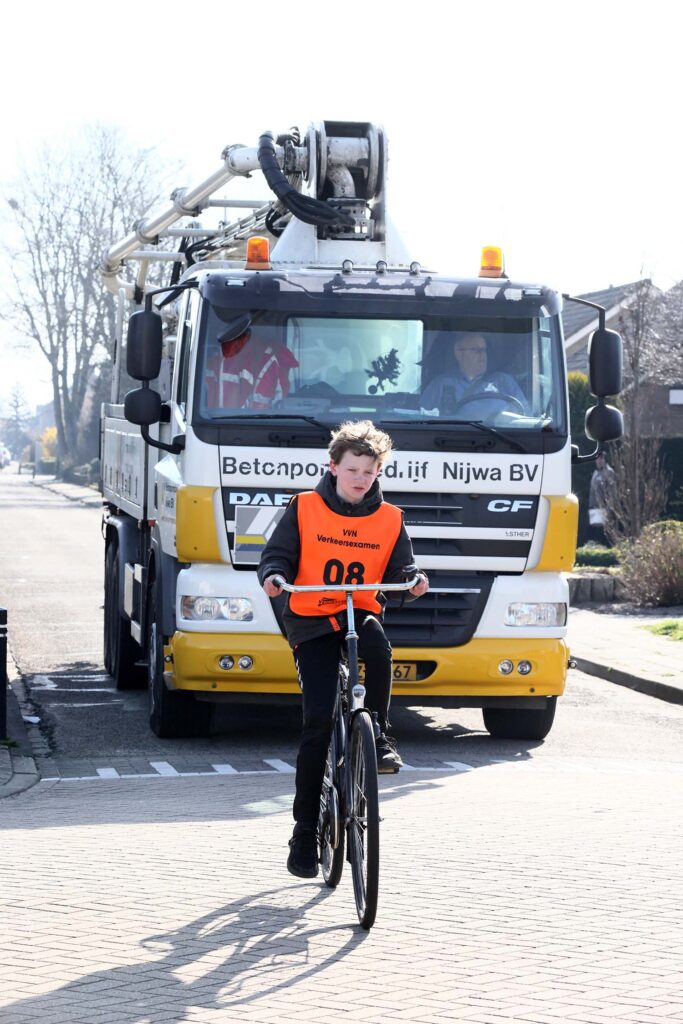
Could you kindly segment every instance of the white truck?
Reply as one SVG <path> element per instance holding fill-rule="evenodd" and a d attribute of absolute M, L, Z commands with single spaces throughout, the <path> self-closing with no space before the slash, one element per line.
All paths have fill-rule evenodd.
<path fill-rule="evenodd" d="M 394 650 L 394 701 L 451 707 L 480 707 L 490 735 L 538 740 L 548 734 L 568 670 L 566 573 L 573 567 L 578 505 L 571 491 L 571 463 L 580 457 L 571 443 L 561 319 L 562 296 L 545 286 L 508 279 L 496 247 L 484 248 L 482 265 L 469 278 L 440 275 L 406 256 L 387 212 L 387 141 L 381 128 L 370 123 L 325 122 L 278 137 L 262 134 L 257 148 L 227 147 L 218 170 L 194 189 L 174 192 L 171 205 L 110 248 L 103 259 L 103 278 L 120 302 L 111 400 L 102 415 L 102 489 L 105 506 L 105 664 L 119 688 L 148 686 L 151 728 L 161 737 L 200 735 L 208 731 L 215 702 L 273 703 L 295 699 L 298 692 L 293 658 L 281 630 L 282 600 L 269 601 L 256 580 L 259 555 L 292 494 L 315 487 L 326 467 L 330 430 L 346 419 L 371 419 L 391 434 L 397 449 L 380 479 L 387 498 L 402 508 L 418 564 L 430 574 L 430 593 L 412 604 L 387 606 L 385 625 Z M 586 416 L 586 432 L 600 443 L 621 435 L 621 415 L 604 400 L 621 389 L 621 341 L 602 319 L 590 345 L 591 388 L 598 401 Z M 275 197 L 257 204 L 216 197 L 231 178 L 261 170 Z M 452 383 L 458 346 L 479 349 L 476 382 L 459 394 Z M 195 219 L 210 206 L 253 208 L 246 216 L 208 229 Z M 162 288 L 151 285 L 149 270 L 171 263 L 170 281 Z M 339 552 L 340 571 L 359 554 L 350 547 Z"/>

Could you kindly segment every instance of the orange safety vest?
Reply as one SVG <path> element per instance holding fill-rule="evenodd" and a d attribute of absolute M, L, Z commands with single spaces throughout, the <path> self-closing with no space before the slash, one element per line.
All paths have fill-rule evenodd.
<path fill-rule="evenodd" d="M 345 583 L 372 583 L 381 581 L 401 529 L 403 513 L 395 506 L 383 502 L 376 511 L 367 516 L 350 517 L 333 512 L 317 492 L 303 492 L 297 497 L 297 507 L 300 542 L 299 568 L 294 585 L 317 585 L 323 583 L 338 585 Z M 346 596 L 340 592 L 290 594 L 290 609 L 298 615 L 333 616 L 346 609 Z M 382 611 L 375 591 L 360 591 L 353 595 L 353 607 L 373 612 Z"/>

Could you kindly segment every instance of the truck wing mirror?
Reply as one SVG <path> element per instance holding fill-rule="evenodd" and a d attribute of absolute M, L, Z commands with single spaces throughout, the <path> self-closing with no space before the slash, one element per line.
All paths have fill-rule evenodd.
<path fill-rule="evenodd" d="M 132 390 L 125 396 L 124 405 L 124 414 L 127 421 L 140 426 L 149 426 L 160 421 L 162 410 L 162 403 L 160 394 L 147 387 Z"/>
<path fill-rule="evenodd" d="M 161 366 L 162 352 L 162 318 L 157 312 L 145 310 L 138 310 L 129 318 L 127 337 L 127 372 L 134 380 L 147 381 L 155 379 L 159 374 Z"/>
<path fill-rule="evenodd" d="M 623 417 L 621 411 L 614 407 L 601 402 L 587 410 L 585 418 L 585 432 L 588 437 L 599 443 L 617 440 L 623 436 Z"/>
<path fill-rule="evenodd" d="M 126 420 L 141 427 L 141 436 L 146 443 L 155 448 L 175 454 L 182 452 L 185 448 L 185 437 L 181 435 L 173 438 L 173 443 L 169 444 L 151 437 L 149 433 L 149 426 L 162 420 L 164 407 L 159 393 L 150 389 L 148 382 L 144 382 L 143 387 L 131 391 L 125 396 L 124 405 L 124 413 Z"/>
<path fill-rule="evenodd" d="M 622 343 L 621 336 L 615 331 L 600 327 L 593 332 L 588 344 L 589 384 L 591 393 L 596 397 L 600 398 L 618 394 L 622 389 L 623 366 Z"/>

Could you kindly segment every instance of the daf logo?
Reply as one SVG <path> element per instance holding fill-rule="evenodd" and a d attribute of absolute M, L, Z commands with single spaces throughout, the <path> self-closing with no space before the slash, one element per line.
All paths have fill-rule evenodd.
<path fill-rule="evenodd" d="M 516 500 L 504 499 L 496 499 L 489 502 L 487 507 L 488 511 L 495 512 L 515 512 L 533 508 L 534 501 L 517 499 Z"/>
<path fill-rule="evenodd" d="M 262 492 L 251 495 L 245 492 L 230 492 L 229 497 L 229 504 L 234 505 L 273 506 L 281 507 L 287 505 L 290 499 L 291 495 L 287 494 L 277 493 L 270 494 L 266 492 Z"/>

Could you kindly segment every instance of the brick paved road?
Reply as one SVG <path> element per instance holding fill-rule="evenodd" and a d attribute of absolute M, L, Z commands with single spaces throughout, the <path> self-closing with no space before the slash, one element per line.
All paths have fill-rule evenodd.
<path fill-rule="evenodd" d="M 399 1021 L 498 1024 L 502 1021 L 670 1024 L 683 1019 L 681 873 L 683 767 L 651 762 L 595 770 L 589 761 L 554 767 L 551 762 L 490 765 L 461 774 L 409 773 L 383 781 L 382 884 L 378 922 L 369 935 L 357 928 L 349 873 L 333 895 L 316 883 L 297 882 L 283 870 L 293 777 L 283 775 L 44 783 L 0 806 L 4 917 L 0 966 L 0 1023 L 5 1024 L 202 1024 L 238 1021 Z"/>
<path fill-rule="evenodd" d="M 394 718 L 403 753 L 419 770 L 383 782 L 382 881 L 378 922 L 369 935 L 358 930 L 348 870 L 337 893 L 295 880 L 284 871 L 293 781 L 280 767 L 295 756 L 298 715 L 277 713 L 271 722 L 229 718 L 209 741 L 158 741 L 146 727 L 143 694 L 116 694 L 101 669 L 101 550 L 96 509 L 70 508 L 56 495 L 14 483 L 3 492 L 0 567 L 9 601 L 13 648 L 42 723 L 33 730 L 42 774 L 77 778 L 45 783 L 0 804 L 0 1024 L 197 1024 L 238 1021 L 436 1021 L 651 1024 L 683 1021 L 681 823 L 683 710 L 574 673 L 547 743 L 493 742 L 483 735 L 479 711 L 400 710 Z M 212 764 L 229 764 L 240 774 L 219 774 Z M 468 772 L 447 768 L 450 761 L 471 766 Z M 115 774 L 153 777 L 116 779 Z"/>

